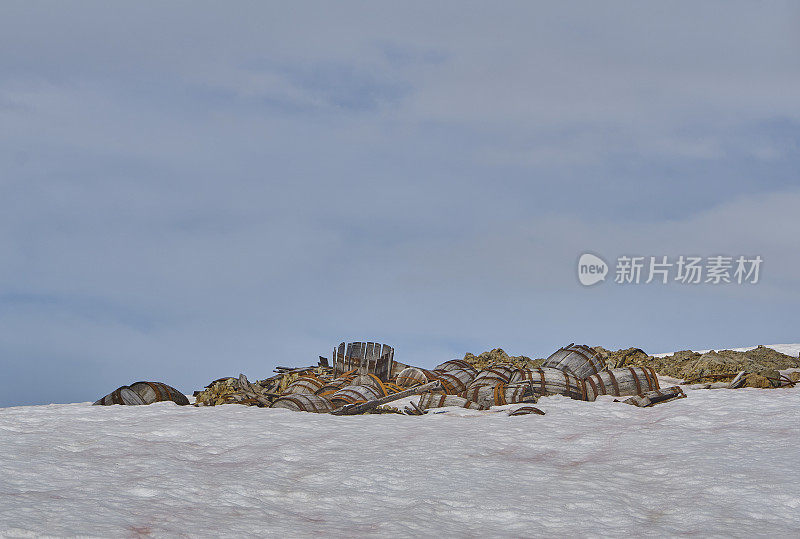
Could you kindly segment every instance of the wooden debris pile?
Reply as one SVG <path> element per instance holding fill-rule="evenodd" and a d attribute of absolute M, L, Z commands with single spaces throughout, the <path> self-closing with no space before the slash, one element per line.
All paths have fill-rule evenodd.
<path fill-rule="evenodd" d="M 531 360 L 522 356 L 512 358 L 499 348 L 478 356 L 447 361 L 430 370 L 394 362 L 394 350 L 385 345 L 358 342 L 341 345 L 334 349 L 333 367 L 323 357 L 317 366 L 294 369 L 281 369 L 277 375 L 251 384 L 245 376 L 217 380 L 196 395 L 198 406 L 234 403 L 340 415 L 371 413 L 403 413 L 419 416 L 435 408 L 452 407 L 480 410 L 512 404 L 533 405 L 542 396 L 561 395 L 577 400 L 592 401 L 601 395 L 624 396 L 643 396 L 650 399 L 639 404 L 648 406 L 669 400 L 660 394 L 657 376 L 651 367 L 628 367 L 609 369 L 600 354 L 588 346 L 571 344 L 558 350 L 545 360 Z M 420 397 L 406 401 L 402 411 L 389 403 L 416 395 Z M 515 415 L 543 412 L 532 406 L 523 406 Z"/>
<path fill-rule="evenodd" d="M 394 349 L 388 345 L 371 342 L 343 342 L 333 349 L 332 363 L 322 356 L 316 365 L 301 368 L 277 367 L 274 376 L 251 383 L 245 375 L 218 379 L 194 394 L 196 407 L 235 404 L 339 415 L 371 413 L 402 413 L 419 416 L 435 408 L 452 407 L 480 410 L 513 404 L 525 405 L 516 413 L 544 413 L 532 406 L 543 396 L 560 395 L 576 400 L 595 401 L 599 396 L 629 397 L 622 401 L 642 408 L 686 397 L 680 387 L 660 388 L 657 374 L 686 378 L 685 383 L 706 382 L 708 387 L 775 387 L 794 386 L 800 379 L 800 373 L 777 370 L 800 368 L 800 360 L 762 347 L 750 352 L 680 352 L 666 358 L 655 358 L 636 348 L 611 352 L 602 348 L 571 344 L 556 351 L 547 358 L 534 360 L 523 356 L 512 357 L 499 348 L 477 355 L 468 354 L 462 359 L 448 360 L 430 370 L 403 364 L 394 360 Z M 166 400 L 188 405 L 186 397 L 170 386 L 154 382 L 138 382 L 129 386 L 122 386 L 94 404 L 146 404 Z M 400 399 L 406 399 L 402 406 L 391 406 Z"/>
<path fill-rule="evenodd" d="M 194 392 L 196 406 L 212 406 L 226 404 L 239 404 L 269 407 L 277 399 L 287 393 L 294 393 L 297 387 L 310 381 L 314 384 L 328 379 L 332 379 L 332 369 L 324 365 L 320 365 L 303 368 L 290 369 L 279 367 L 274 370 L 280 374 L 251 383 L 243 373 L 237 378 L 229 377 L 216 380 L 212 382 L 203 390 Z M 319 387 L 325 385 L 320 383 Z"/>

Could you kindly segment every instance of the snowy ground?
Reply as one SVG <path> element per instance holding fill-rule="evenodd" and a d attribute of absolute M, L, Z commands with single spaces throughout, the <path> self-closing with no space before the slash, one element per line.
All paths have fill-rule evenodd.
<path fill-rule="evenodd" d="M 0 536 L 80 535 L 118 537 L 142 535 L 169 536 L 420 536 L 463 537 L 494 536 L 700 535 L 705 536 L 800 536 L 800 389 L 690 390 L 688 398 L 644 410 L 602 398 L 594 404 L 549 396 L 537 405 L 548 415 L 510 417 L 501 412 L 454 411 L 418 417 L 387 415 L 340 417 L 229 405 L 213 408 L 179 407 L 168 402 L 144 407 L 93 407 L 86 403 L 0 409 Z"/>

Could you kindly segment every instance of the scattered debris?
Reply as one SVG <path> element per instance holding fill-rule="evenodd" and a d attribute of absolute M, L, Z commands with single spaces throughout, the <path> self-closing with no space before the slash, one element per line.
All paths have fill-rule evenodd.
<path fill-rule="evenodd" d="M 366 341 L 340 344 L 333 349 L 332 361 L 320 356 L 317 364 L 306 367 L 276 367 L 274 376 L 251 383 L 245 376 L 217 379 L 196 394 L 196 406 L 236 404 L 340 415 L 379 413 L 422 415 L 429 409 L 453 406 L 481 410 L 512 404 L 527 404 L 508 413 L 512 415 L 544 412 L 530 405 L 549 395 L 562 395 L 576 400 L 593 401 L 600 395 L 627 396 L 626 403 L 645 407 L 685 397 L 683 389 L 676 386 L 661 390 L 656 373 L 676 378 L 690 388 L 741 387 L 775 387 L 794 386 L 800 378 L 800 360 L 763 347 L 747 352 L 724 351 L 700 353 L 686 351 L 663 357 L 650 356 L 637 347 L 612 352 L 601 347 L 571 344 L 561 348 L 545 359 L 532 359 L 525 356 L 510 356 L 499 347 L 479 355 L 467 354 L 463 358 L 446 361 L 429 370 L 397 362 L 394 358 L 394 347 L 384 344 Z M 173 400 L 181 404 L 188 404 L 184 396 L 172 388 L 158 383 L 139 382 L 117 389 L 96 404 L 146 404 L 160 400 Z M 402 410 L 388 404 L 405 398 Z"/>
<path fill-rule="evenodd" d="M 511 416 L 527 415 L 532 414 L 545 415 L 545 412 L 533 406 L 523 406 L 509 411 L 507 415 Z"/>
<path fill-rule="evenodd" d="M 730 383 L 728 386 L 729 389 L 735 389 L 741 386 L 742 383 L 744 383 L 744 379 L 743 379 L 746 373 L 746 371 L 740 371 L 736 376 Z"/>
<path fill-rule="evenodd" d="M 646 392 L 642 394 L 631 397 L 621 402 L 639 407 L 648 407 L 678 399 L 686 398 L 686 395 L 678 385 L 661 390 L 658 389 Z M 617 399 L 615 402 L 619 402 Z"/>
<path fill-rule="evenodd" d="M 371 401 L 360 403 L 351 403 L 332 412 L 336 415 L 352 415 L 369 412 L 378 409 L 379 406 L 413 395 L 425 392 L 432 392 L 438 390 L 441 386 L 437 380 L 420 386 L 402 391 Z"/>

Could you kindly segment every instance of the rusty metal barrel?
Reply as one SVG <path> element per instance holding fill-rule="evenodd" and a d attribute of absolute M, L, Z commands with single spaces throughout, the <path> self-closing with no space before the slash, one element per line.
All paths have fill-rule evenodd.
<path fill-rule="evenodd" d="M 649 391 L 660 389 L 656 373 L 652 367 L 624 367 L 605 371 L 589 377 L 584 380 L 586 400 L 593 401 L 600 395 L 627 396 L 640 395 Z"/>
<path fill-rule="evenodd" d="M 603 371 L 607 368 L 605 363 L 595 351 L 586 345 L 576 345 L 573 343 L 556 351 L 542 364 L 542 367 L 559 369 L 572 375 L 579 379 L 583 379 Z"/>
<path fill-rule="evenodd" d="M 377 399 L 388 395 L 385 386 L 376 387 L 373 385 L 350 385 L 342 388 L 330 396 L 330 399 L 334 405 L 354 404 L 361 403 Z"/>
<path fill-rule="evenodd" d="M 541 367 L 533 369 L 523 369 L 516 374 L 514 382 L 519 382 L 530 381 L 533 393 L 538 397 L 550 395 L 563 395 L 578 400 L 583 400 L 584 396 L 583 381 L 563 371 L 557 369 Z"/>
<path fill-rule="evenodd" d="M 326 413 L 331 412 L 334 408 L 333 404 L 327 399 L 316 395 L 300 394 L 281 396 L 272 403 L 271 408 L 282 408 L 297 411 L 302 411 L 316 413 Z"/>
<path fill-rule="evenodd" d="M 471 364 L 463 360 L 454 359 L 445 362 L 435 367 L 433 371 L 439 371 L 444 372 L 456 370 L 476 370 Z"/>
<path fill-rule="evenodd" d="M 436 373 L 423 369 L 415 367 L 408 367 L 402 370 L 396 377 L 395 382 L 398 386 L 408 388 L 423 384 L 433 380 L 436 378 Z"/>
<path fill-rule="evenodd" d="M 283 394 L 314 394 L 322 388 L 326 386 L 328 382 L 315 376 L 299 376 L 296 380 L 289 384 Z"/>
<path fill-rule="evenodd" d="M 438 373 L 437 378 L 440 382 L 444 390 L 447 394 L 456 395 L 460 394 L 467 390 L 468 385 L 472 382 L 476 375 L 476 371 L 473 369 L 459 369 Z"/>
<path fill-rule="evenodd" d="M 426 392 L 421 395 L 418 405 L 420 409 L 438 408 L 452 406 L 478 410 L 485 409 L 484 405 L 471 401 L 465 398 L 454 395 L 432 392 Z"/>
<path fill-rule="evenodd" d="M 506 384 L 510 382 L 512 377 L 516 372 L 522 370 L 510 364 L 497 364 L 480 371 L 470 384 L 468 385 L 468 389 L 473 387 L 482 386 L 489 386 L 494 387 L 500 384 Z"/>

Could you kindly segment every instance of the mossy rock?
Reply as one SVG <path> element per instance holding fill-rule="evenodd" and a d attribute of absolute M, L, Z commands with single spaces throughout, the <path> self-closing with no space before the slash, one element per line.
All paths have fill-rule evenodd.
<path fill-rule="evenodd" d="M 478 370 L 482 370 L 495 364 L 511 364 L 517 367 L 526 369 L 535 368 L 541 365 L 545 359 L 532 359 L 526 356 L 509 356 L 502 348 L 496 348 L 490 351 L 484 352 L 477 356 L 471 353 L 468 353 L 464 356 L 463 360 L 469 363 Z"/>

